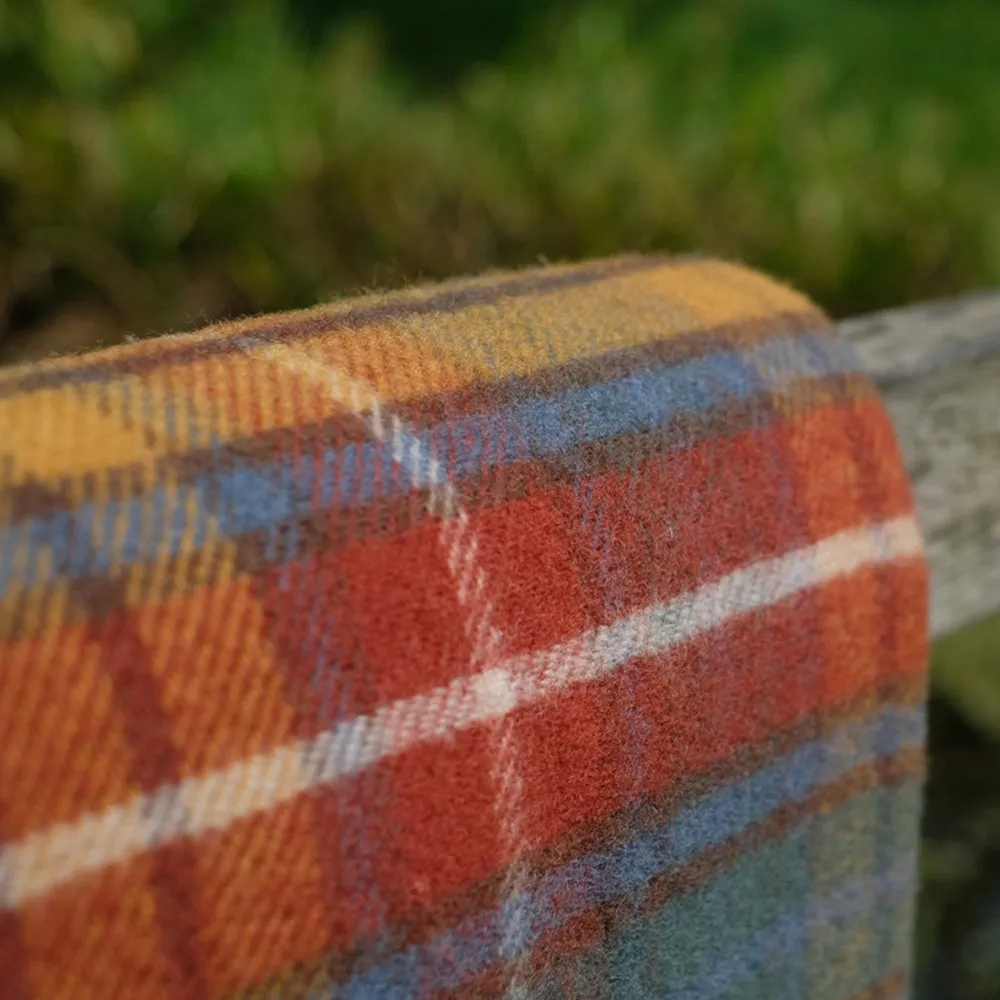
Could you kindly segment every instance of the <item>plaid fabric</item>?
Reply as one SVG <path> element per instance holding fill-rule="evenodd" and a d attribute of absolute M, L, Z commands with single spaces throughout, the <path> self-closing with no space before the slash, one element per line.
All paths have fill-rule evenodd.
<path fill-rule="evenodd" d="M 246 322 L 0 373 L 0 996 L 34 998 L 522 998 L 895 998 L 906 993 L 922 762 L 927 580 L 907 482 L 882 405 L 822 315 L 800 295 L 736 266 L 704 260 L 632 258 L 454 283 Z"/>

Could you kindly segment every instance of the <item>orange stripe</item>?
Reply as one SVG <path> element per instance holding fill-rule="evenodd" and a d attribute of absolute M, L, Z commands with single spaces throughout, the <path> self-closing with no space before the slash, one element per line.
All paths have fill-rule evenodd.
<path fill-rule="evenodd" d="M 83 879 L 48 897 L 28 904 L 21 911 L 29 979 L 35 997 L 51 1000 L 109 1000 L 116 997 L 131 1000 L 173 1000 L 181 983 L 177 971 L 161 948 L 155 894 L 150 885 L 154 860 L 144 857 L 105 872 L 97 879 Z"/>
<path fill-rule="evenodd" d="M 84 626 L 74 626 L 52 634 L 0 647 L 0 734 L 0 806 L 6 835 L 13 839 L 54 823 L 70 821 L 89 809 L 105 809 L 139 791 L 131 775 L 132 752 L 116 707 L 114 687 L 102 665 L 103 651 Z"/>

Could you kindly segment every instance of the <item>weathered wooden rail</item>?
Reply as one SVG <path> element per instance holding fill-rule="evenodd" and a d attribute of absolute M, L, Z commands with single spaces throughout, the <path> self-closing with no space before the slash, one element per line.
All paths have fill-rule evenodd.
<path fill-rule="evenodd" d="M 838 329 L 853 343 L 886 399 L 914 486 L 916 502 L 931 565 L 931 631 L 937 638 L 1000 610 L 1000 290 L 902 308 L 842 322 Z"/>

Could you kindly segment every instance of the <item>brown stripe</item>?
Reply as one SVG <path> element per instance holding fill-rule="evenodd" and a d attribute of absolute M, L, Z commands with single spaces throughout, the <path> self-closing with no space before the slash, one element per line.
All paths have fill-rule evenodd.
<path fill-rule="evenodd" d="M 328 451 L 371 442 L 372 438 L 362 418 L 348 414 L 337 414 L 317 421 L 310 421 L 294 427 L 279 427 L 235 439 L 220 447 L 209 447 L 166 456 L 157 461 L 157 473 L 153 482 L 162 481 L 166 478 L 181 485 L 191 484 L 207 474 L 217 473 L 221 469 L 238 464 L 265 466 L 279 459 L 291 459 L 296 456 L 317 457 Z"/>
<path fill-rule="evenodd" d="M 689 336 L 655 341 L 636 347 L 546 369 L 526 377 L 476 384 L 465 389 L 422 397 L 385 408 L 415 428 L 422 429 L 444 424 L 459 417 L 497 411 L 533 400 L 628 377 L 638 371 L 669 367 L 721 349 L 744 349 L 786 336 L 800 334 L 827 322 L 821 313 L 796 312 L 696 332 Z M 320 420 L 244 436 L 226 441 L 221 457 L 232 454 L 244 460 L 273 461 L 276 454 L 309 453 L 319 448 L 343 447 L 372 440 L 365 422 L 352 415 L 339 413 Z M 161 469 L 175 471 L 182 483 L 218 467 L 221 449 L 210 447 L 162 458 Z M 799 379 L 797 385 L 813 387 L 845 376 Z M 868 382 L 862 375 L 846 373 L 857 385 Z M 779 397 L 798 391 L 794 387 Z"/>
<path fill-rule="evenodd" d="M 703 773 L 684 777 L 646 802 L 584 827 L 571 831 L 563 841 L 542 849 L 535 857 L 535 866 L 544 873 L 581 854 L 595 851 L 603 845 L 621 843 L 636 832 L 661 825 L 679 810 L 704 797 L 724 784 L 765 767 L 788 755 L 803 744 L 828 737 L 844 726 L 862 719 L 887 704 L 911 707 L 919 706 L 925 698 L 925 687 L 920 677 L 897 677 L 861 694 L 844 703 L 813 712 L 758 744 L 740 749 L 725 761 Z"/>
<path fill-rule="evenodd" d="M 575 955 L 598 948 L 607 935 L 607 929 L 599 915 L 592 913 L 580 917 L 576 925 L 566 933 L 554 932 L 549 943 L 549 954 L 558 956 L 557 961 L 561 964 Z M 844 1000 L 898 1000 L 905 992 L 909 984 L 909 976 L 905 970 L 894 970 L 876 984 L 854 994 Z M 503 996 L 504 976 L 491 970 L 446 995 L 453 1000 L 480 1000 L 484 997 Z M 537 949 L 530 971 L 535 974 L 559 972 L 549 961 L 539 961 Z M 305 1000 L 307 994 L 296 993 L 290 1000 Z M 263 1000 L 264 994 L 259 998 L 254 994 L 254 1000 Z M 565 996 L 576 996 L 567 990 Z M 238 1000 L 249 1000 L 246 996 Z"/>
<path fill-rule="evenodd" d="M 44 481 L 34 476 L 0 487 L 0 525 L 22 523 L 32 519 L 49 517 L 64 511 L 70 511 L 83 504 L 101 502 L 120 502 L 140 495 L 148 490 L 142 468 L 137 463 L 127 466 L 95 471 Z"/>
<path fill-rule="evenodd" d="M 694 328 L 680 335 L 662 337 L 631 347 L 614 350 L 591 357 L 573 360 L 525 375 L 481 382 L 392 404 L 391 410 L 412 425 L 423 427 L 473 413 L 494 412 L 521 403 L 575 389 L 626 378 L 634 373 L 685 363 L 715 352 L 727 350 L 746 350 L 780 339 L 833 329 L 829 319 L 816 308 L 777 313 L 704 328 Z"/>
<path fill-rule="evenodd" d="M 878 397 L 865 377 L 850 374 L 800 381 L 778 398 L 767 392 L 722 405 L 705 415 L 681 415 L 662 426 L 580 444 L 552 457 L 483 468 L 478 474 L 455 480 L 465 511 L 474 514 L 566 486 L 583 478 L 635 469 L 706 442 L 795 418 L 801 412 Z M 104 590 L 105 596 L 145 591 L 144 581 L 158 575 L 174 581 L 174 594 L 198 587 L 209 590 L 214 584 L 224 550 L 233 545 L 237 552 L 235 575 L 242 577 L 319 554 L 334 552 L 353 540 L 387 537 L 413 528 L 435 516 L 428 503 L 429 490 L 417 490 L 346 509 L 343 516 L 332 516 L 332 508 L 323 508 L 287 522 L 234 537 L 209 541 L 199 551 L 170 557 L 163 563 L 132 564 L 110 578 L 119 582 Z M 247 442 L 254 456 L 273 458 L 279 446 L 313 454 L 331 438 L 328 423 L 306 425 L 293 437 L 284 429 Z M 176 483 L 179 471 L 188 484 L 201 473 L 226 467 L 228 452 L 214 453 L 208 450 L 167 460 L 160 474 Z M 87 606 L 87 614 L 108 614 L 118 606 L 93 599 Z M 107 577 L 97 577 L 74 581 L 74 589 L 101 588 Z M 17 615 L 10 626 L 8 640 L 23 637 L 23 615 Z M 79 603 L 67 611 L 66 622 L 80 621 L 84 608 Z M 182 576 L 175 568 L 182 563 L 188 572 Z"/>
<path fill-rule="evenodd" d="M 874 390 L 863 376 L 839 375 L 797 384 L 777 402 L 782 411 L 778 416 L 774 395 L 766 392 L 724 404 L 705 415 L 682 415 L 659 427 L 627 432 L 618 436 L 583 442 L 555 455 L 518 462 L 488 466 L 453 481 L 465 510 L 471 515 L 563 487 L 586 478 L 635 470 L 638 475 L 648 463 L 655 463 L 711 440 L 720 440 L 783 421 L 820 406 L 876 398 Z M 383 498 L 350 508 L 350 515 L 333 519 L 328 508 L 296 519 L 287 539 L 295 546 L 275 554 L 271 565 L 337 550 L 349 542 L 401 533 L 437 516 L 428 502 L 430 491 L 425 489 Z M 241 536 L 237 542 L 240 572 L 258 573 L 269 565 L 265 553 L 274 547 L 274 530 L 269 528 Z"/>
<path fill-rule="evenodd" d="M 28 976 L 28 954 L 24 937 L 22 920 L 18 911 L 0 910 L 0 995 L 6 1000 L 31 1000 L 31 991 Z M 1 801 L 0 799 L 0 848 L 11 841 L 4 835 L 5 827 Z"/>
<path fill-rule="evenodd" d="M 133 775 L 144 793 L 149 794 L 162 786 L 177 784 L 183 776 L 180 757 L 172 741 L 169 725 L 149 663 L 150 651 L 137 631 L 133 616 L 119 612 L 104 620 L 94 637 L 104 652 L 103 663 L 113 680 L 114 692 L 131 752 Z M 195 1000 L 208 994 L 198 950 L 198 904 L 195 848 L 191 843 L 177 842 L 152 853 L 150 883 L 154 893 L 156 913 L 173 994 L 179 1000 Z M 114 602 L 123 604 L 123 595 L 118 595 Z"/>
<path fill-rule="evenodd" d="M 49 516 L 74 507 L 74 500 L 66 482 L 51 484 L 44 483 L 32 475 L 17 484 L 0 488 L 0 498 L 4 503 L 4 522 L 10 524 L 16 524 L 34 518 Z"/>
<path fill-rule="evenodd" d="M 893 787 L 919 776 L 923 770 L 923 752 L 906 750 L 895 756 L 866 764 L 820 789 L 807 799 L 780 808 L 767 818 L 720 845 L 710 848 L 692 860 L 654 878 L 645 892 L 632 898 L 622 897 L 604 903 L 541 938 L 534 946 L 525 975 L 538 974 L 551 959 L 556 940 L 563 941 L 573 933 L 579 923 L 583 925 L 583 934 L 590 923 L 597 924 L 607 936 L 617 928 L 661 909 L 675 898 L 698 890 L 712 877 L 733 865 L 741 856 L 758 850 L 769 842 L 785 836 L 816 814 L 832 811 L 857 795 L 881 787 Z M 509 973 L 509 963 L 494 967 L 469 982 L 462 990 L 462 996 L 492 996 Z"/>
<path fill-rule="evenodd" d="M 678 364 L 720 349 L 743 349 L 785 336 L 823 329 L 830 324 L 819 311 L 798 311 L 714 327 L 546 369 L 526 377 L 478 384 L 451 392 L 435 394 L 386 408 L 417 428 L 431 427 L 464 415 L 500 410 L 526 401 L 626 377 L 636 372 Z M 372 440 L 365 422 L 355 415 L 338 413 L 317 421 L 232 438 L 221 447 L 211 446 L 166 456 L 158 461 L 154 484 L 169 478 L 183 484 L 234 461 L 267 463 L 279 455 L 310 454 Z M 0 490 L 11 523 L 52 514 L 97 499 L 99 486 L 102 497 L 114 503 L 142 494 L 147 488 L 141 468 L 134 464 L 39 485 L 32 479 Z M 801 380 L 778 398 L 788 397 L 796 412 L 807 408 L 811 392 L 822 398 L 822 385 L 846 377 L 862 388 L 867 380 L 862 375 L 850 375 Z M 687 423 L 702 426 L 707 422 L 704 417 L 687 417 Z M 758 406 L 773 394 L 763 392 L 751 402 Z M 801 391 L 805 397 L 797 406 L 790 398 Z M 653 440 L 660 440 L 659 430 L 643 432 Z M 724 426 L 731 421 L 721 416 L 713 426 Z M 728 407 L 735 414 L 747 403 Z M 682 428 L 685 417 L 675 421 Z"/>
<path fill-rule="evenodd" d="M 31 1000 L 31 992 L 27 975 L 27 958 L 24 943 L 20 916 L 16 912 L 4 911 L 0 913 L 0 994 L 6 1000 Z"/>
<path fill-rule="evenodd" d="M 721 349 L 745 349 L 782 337 L 827 328 L 830 322 L 818 311 L 805 310 L 727 324 L 559 365 L 521 378 L 510 378 L 495 382 L 483 382 L 458 390 L 433 394 L 385 408 L 418 428 L 430 427 L 464 415 L 500 410 L 516 404 L 574 389 L 628 377 L 635 372 L 675 365 Z M 315 451 L 371 441 L 371 435 L 364 421 L 351 414 L 337 413 L 317 421 L 231 438 L 222 445 L 196 449 L 160 458 L 153 481 L 161 482 L 166 474 L 176 474 L 184 483 L 235 458 L 245 461 L 273 462 L 275 456 Z M 53 513 L 97 498 L 98 477 L 92 474 L 45 484 L 51 498 L 43 503 L 33 481 L 5 487 L 0 496 L 9 498 L 12 522 Z M 141 469 L 135 464 L 103 471 L 99 476 L 102 495 L 113 501 L 138 495 L 145 490 Z"/>
<path fill-rule="evenodd" d="M 781 807 L 764 820 L 748 828 L 725 843 L 709 849 L 700 856 L 676 870 L 657 877 L 641 902 L 641 913 L 647 913 L 659 908 L 675 896 L 698 889 L 709 877 L 730 866 L 742 855 L 758 850 L 768 842 L 783 836 L 816 814 L 832 811 L 861 793 L 883 787 L 892 787 L 923 774 L 925 761 L 922 748 L 905 749 L 894 756 L 867 763 L 825 786 L 807 798 Z M 613 913 L 612 920 L 629 920 L 627 912 Z M 628 910 L 627 906 L 610 909 Z"/>
<path fill-rule="evenodd" d="M 866 697 L 830 712 L 817 713 L 761 745 L 739 752 L 710 772 L 684 779 L 644 801 L 587 825 L 568 832 L 562 839 L 532 854 L 525 865 L 524 884 L 528 890 L 545 875 L 577 857 L 621 844 L 640 833 L 666 824 L 679 811 L 727 782 L 753 772 L 790 753 L 799 745 L 827 735 L 851 719 L 864 717 L 877 703 L 873 693 Z M 402 950 L 444 931 L 467 917 L 494 905 L 498 884 L 506 877 L 506 873 L 499 873 L 450 900 L 439 901 L 431 908 L 411 915 L 389 932 L 396 947 L 389 950 Z M 907 681 L 900 683 L 897 693 L 901 702 L 914 697 L 913 684 Z M 360 952 L 351 959 L 351 972 L 364 967 Z M 924 691 L 917 685 L 920 698 Z"/>
<path fill-rule="evenodd" d="M 337 302 L 300 316 L 277 315 L 260 320 L 249 318 L 214 332 L 212 326 L 201 332 L 204 338 L 167 337 L 153 347 L 148 344 L 99 354 L 62 367 L 58 362 L 0 377 L 0 399 L 42 389 L 99 381 L 122 374 L 140 374 L 166 365 L 182 365 L 214 356 L 243 351 L 277 341 L 288 343 L 327 333 L 332 334 L 413 317 L 449 314 L 511 298 L 519 298 L 576 286 L 584 286 L 646 270 L 687 265 L 698 257 L 624 257 L 565 268 L 529 272 L 505 278 L 471 279 L 471 284 L 444 288 L 423 299 L 407 294 L 354 303 Z"/>
<path fill-rule="evenodd" d="M 919 706 L 925 694 L 922 678 L 898 678 L 878 689 L 866 692 L 848 702 L 816 712 L 754 746 L 744 748 L 708 771 L 681 779 L 642 802 L 567 832 L 559 841 L 534 852 L 523 862 L 524 888 L 528 891 L 549 872 L 580 856 L 625 843 L 630 838 L 667 823 L 677 812 L 728 782 L 753 772 L 787 755 L 802 744 L 829 735 L 847 723 L 863 718 L 884 704 Z M 414 912 L 380 934 L 379 960 L 426 941 L 495 904 L 498 888 L 509 875 L 506 870 L 465 889 L 459 894 Z M 864 784 L 883 774 L 894 774 L 895 763 L 880 762 L 869 764 L 819 790 L 813 797 L 785 807 L 734 839 L 764 837 L 769 823 L 775 823 L 776 836 L 805 819 L 817 808 L 831 808 L 870 785 Z M 310 981 L 325 970 L 336 983 L 366 970 L 374 961 L 363 947 L 349 950 L 338 949 L 300 966 L 296 975 Z M 725 866 L 729 841 L 659 879 L 669 887 L 690 880 L 698 865 L 706 865 L 704 878 Z M 905 776 L 920 773 L 923 766 L 923 751 L 913 749 L 893 759 L 905 761 Z M 250 994 L 238 994 L 240 1000 L 271 996 L 269 981 Z M 741 845 L 730 853 L 735 855 L 748 848 Z"/>
<path fill-rule="evenodd" d="M 123 610 L 124 596 L 122 578 L 92 578 L 73 588 L 72 601 L 87 618 L 94 619 L 91 636 L 103 651 L 102 664 L 112 679 L 115 697 L 131 753 L 131 765 L 134 780 L 147 795 L 164 784 L 176 784 L 182 776 L 181 761 L 171 739 L 168 723 L 150 667 L 149 650 L 137 629 L 133 616 Z M 184 843 L 169 846 L 152 854 L 153 873 L 151 879 L 163 947 L 168 967 L 175 977 L 171 985 L 175 996 L 184 1000 L 204 996 L 206 991 L 198 961 L 193 846 Z M 43 485 L 33 484 L 35 500 L 44 507 L 60 503 L 61 496 L 45 492 Z M 8 929 L 0 927 L 0 933 L 6 938 Z"/>

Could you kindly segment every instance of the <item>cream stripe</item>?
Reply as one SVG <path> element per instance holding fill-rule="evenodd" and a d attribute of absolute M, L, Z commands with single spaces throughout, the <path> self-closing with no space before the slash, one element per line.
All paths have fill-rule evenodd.
<path fill-rule="evenodd" d="M 379 396 L 371 386 L 296 349 L 282 346 L 266 348 L 262 354 L 288 371 L 307 378 L 322 389 L 324 395 L 340 404 L 349 403 L 354 413 L 363 418 L 378 441 L 388 442 L 395 462 L 406 469 L 412 481 L 428 480 L 427 503 L 431 514 L 439 519 L 438 543 L 444 553 L 461 611 L 463 628 L 471 647 L 469 669 L 474 672 L 489 671 L 503 654 L 504 636 L 496 624 L 485 573 L 478 560 L 479 541 L 455 488 L 432 448 L 425 448 L 420 439 L 395 413 L 386 415 Z M 525 854 L 520 819 L 523 796 L 519 752 L 512 718 L 507 712 L 498 717 L 490 733 L 490 775 L 494 788 L 494 806 L 507 873 L 500 892 L 502 899 L 520 898 L 521 866 L 509 864 Z M 522 956 L 521 940 L 526 912 L 523 906 L 506 907 L 508 914 L 504 931 L 504 951 Z M 510 974 L 508 988 L 517 986 L 522 962 L 517 960 Z"/>
<path fill-rule="evenodd" d="M 871 564 L 887 563 L 921 554 L 920 532 L 913 518 L 904 517 L 836 534 L 814 545 L 746 567 L 669 602 L 653 606 L 612 625 L 595 629 L 546 651 L 508 659 L 476 675 L 459 678 L 446 686 L 384 707 L 373 714 L 342 723 L 310 742 L 287 746 L 72 822 L 46 829 L 7 846 L 0 853 L 0 908 L 12 909 L 71 880 L 169 842 L 223 828 L 257 812 L 271 808 L 321 784 L 331 783 L 425 742 L 446 738 L 473 726 L 501 719 L 518 707 L 538 701 L 568 687 L 604 676 L 636 656 L 659 654 L 736 616 L 766 607 Z"/>

